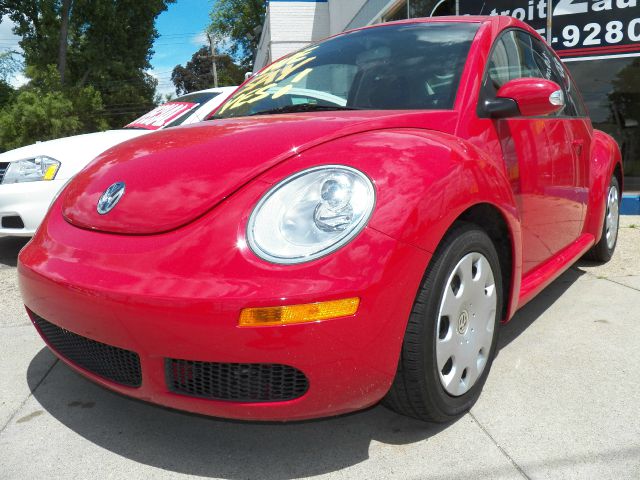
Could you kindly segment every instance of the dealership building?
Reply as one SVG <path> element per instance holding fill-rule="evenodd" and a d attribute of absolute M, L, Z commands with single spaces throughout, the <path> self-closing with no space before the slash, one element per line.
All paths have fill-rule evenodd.
<path fill-rule="evenodd" d="M 551 0 L 553 15 L 547 20 L 547 0 L 270 0 L 255 62 L 255 70 L 259 69 L 276 59 L 313 42 L 349 29 L 400 19 L 458 14 L 511 15 L 527 22 L 542 34 L 567 64 L 583 95 L 595 127 L 612 134 L 618 141 L 622 149 L 627 191 L 640 192 L 640 0 Z M 640 210 L 640 199 L 633 199 L 637 203 Z"/>

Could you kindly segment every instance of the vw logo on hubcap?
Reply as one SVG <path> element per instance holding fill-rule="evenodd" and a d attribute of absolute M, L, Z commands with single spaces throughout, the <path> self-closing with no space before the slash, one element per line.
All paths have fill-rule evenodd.
<path fill-rule="evenodd" d="M 107 188 L 101 196 L 98 202 L 97 207 L 97 212 L 101 215 L 107 214 L 112 210 L 122 197 L 125 192 L 125 182 L 116 182 Z"/>
<path fill-rule="evenodd" d="M 459 318 L 458 321 L 458 327 L 457 329 L 459 334 L 463 334 L 466 332 L 469 320 L 469 315 L 467 311 L 466 310 L 461 313 Z"/>

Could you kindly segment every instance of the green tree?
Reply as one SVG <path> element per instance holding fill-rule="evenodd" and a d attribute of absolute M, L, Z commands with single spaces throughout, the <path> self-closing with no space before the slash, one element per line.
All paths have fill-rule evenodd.
<path fill-rule="evenodd" d="M 59 73 L 53 64 L 44 72 L 27 71 L 33 79 L 29 86 L 22 88 L 16 93 L 12 102 L 0 111 L 0 149 L 6 150 L 37 142 L 81 133 L 88 130 L 92 131 L 105 129 L 107 125 L 102 115 L 102 101 L 99 93 L 92 86 L 76 87 L 63 90 Z"/>
<path fill-rule="evenodd" d="M 155 29 L 155 18 L 176 0 L 5 0 L 0 0 L 0 14 L 7 14 L 16 25 L 14 32 L 22 37 L 20 44 L 24 52 L 25 66 L 36 68 L 30 71 L 45 72 L 51 64 L 57 69 L 61 83 L 66 88 L 92 86 L 101 96 L 104 106 L 104 118 L 110 127 L 120 127 L 155 106 L 155 89 L 158 82 L 144 71 L 150 68 L 153 41 L 158 35 Z"/>
<path fill-rule="evenodd" d="M 23 65 L 18 59 L 18 53 L 14 51 L 10 50 L 5 51 L 0 53 L 0 80 L 5 83 L 9 83 L 9 80 L 17 73 L 22 70 Z"/>
<path fill-rule="evenodd" d="M 186 62 L 186 66 L 179 65 L 174 68 L 172 74 L 171 79 L 175 86 L 177 95 L 182 95 L 191 92 L 214 87 L 212 62 L 209 47 L 203 47 L 194 53 L 190 61 Z M 218 55 L 216 59 L 219 86 L 230 86 L 239 85 L 244 79 L 244 71 L 240 66 L 236 65 L 228 55 Z"/>
<path fill-rule="evenodd" d="M 247 70 L 251 70 L 259 41 L 262 28 L 265 19 L 267 0 L 217 0 L 214 5 L 211 14 L 211 24 L 208 31 L 216 38 L 225 39 L 228 44 L 228 53 L 238 61 L 241 66 Z"/>
<path fill-rule="evenodd" d="M 14 98 L 15 90 L 9 83 L 9 81 L 22 67 L 21 63 L 17 60 L 17 53 L 10 50 L 0 53 L 0 108 L 9 103 Z"/>

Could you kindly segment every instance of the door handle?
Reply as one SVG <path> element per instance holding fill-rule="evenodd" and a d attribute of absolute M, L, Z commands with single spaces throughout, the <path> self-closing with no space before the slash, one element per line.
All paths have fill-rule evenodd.
<path fill-rule="evenodd" d="M 581 157 L 582 155 L 584 145 L 584 141 L 580 140 L 577 140 L 572 142 L 573 147 L 575 152 L 578 157 Z"/>

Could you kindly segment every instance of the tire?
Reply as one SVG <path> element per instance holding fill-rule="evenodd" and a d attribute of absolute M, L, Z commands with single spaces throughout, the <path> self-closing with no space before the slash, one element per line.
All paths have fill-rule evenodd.
<path fill-rule="evenodd" d="M 498 327 L 502 311 L 503 293 L 500 265 L 496 249 L 487 234 L 474 224 L 458 223 L 445 237 L 430 262 L 415 300 L 406 330 L 396 376 L 388 394 L 383 400 L 384 405 L 401 414 L 421 420 L 441 423 L 450 421 L 467 412 L 477 400 L 488 375 L 496 351 Z"/>
<path fill-rule="evenodd" d="M 609 184 L 605 198 L 606 206 L 601 238 L 585 255 L 586 259 L 604 263 L 609 261 L 612 257 L 616 247 L 617 243 L 619 223 L 620 187 L 618 181 L 614 174 Z"/>

